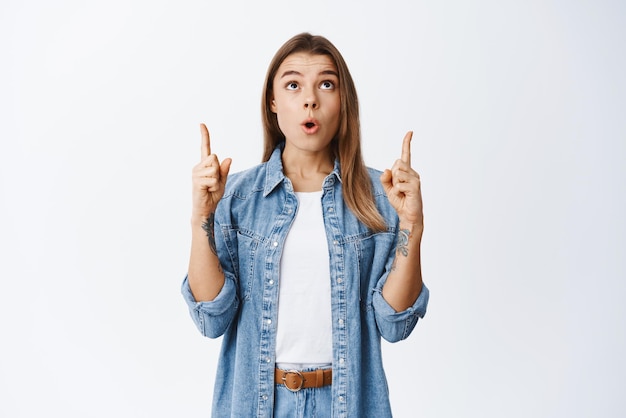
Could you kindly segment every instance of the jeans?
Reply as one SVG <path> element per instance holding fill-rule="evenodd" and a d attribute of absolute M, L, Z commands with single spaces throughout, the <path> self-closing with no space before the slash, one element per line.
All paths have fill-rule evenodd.
<path fill-rule="evenodd" d="M 277 384 L 275 388 L 274 397 L 274 418 L 331 418 L 332 390 L 332 385 L 328 385 L 320 388 L 310 388 L 302 389 L 296 392 L 292 392 L 282 384 Z"/>

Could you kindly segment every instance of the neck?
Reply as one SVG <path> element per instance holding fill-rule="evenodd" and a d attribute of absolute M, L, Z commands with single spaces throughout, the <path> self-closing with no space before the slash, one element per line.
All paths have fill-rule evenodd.
<path fill-rule="evenodd" d="M 321 152 L 301 152 L 294 153 L 284 149 L 282 159 L 284 173 L 292 182 L 295 191 L 302 192 L 309 192 L 321 190 L 324 179 L 332 172 L 334 165 L 328 150 Z"/>

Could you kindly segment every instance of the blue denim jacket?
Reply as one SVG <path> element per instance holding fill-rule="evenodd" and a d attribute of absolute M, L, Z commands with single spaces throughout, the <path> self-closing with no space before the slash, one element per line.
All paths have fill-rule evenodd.
<path fill-rule="evenodd" d="M 291 183 L 282 171 L 281 150 L 279 146 L 267 162 L 246 171 L 230 175 L 224 195 L 217 208 L 215 216 L 215 237 L 218 254 L 225 274 L 225 284 L 216 298 L 209 302 L 195 302 L 186 278 L 183 282 L 182 291 L 195 324 L 203 335 L 213 338 L 223 336 L 213 399 L 213 417 L 272 417 L 273 403 L 276 331 L 280 259 L 284 242 L 297 210 L 298 202 Z M 371 417 L 382 418 L 391 416 L 387 384 L 382 364 L 381 336 L 392 343 L 407 338 L 426 310 L 429 294 L 426 285 L 413 306 L 398 314 L 383 298 L 381 292 L 395 256 L 396 236 L 398 221 L 396 212 L 390 205 L 379 181 L 380 172 L 369 168 L 377 207 L 390 226 L 383 233 L 373 233 L 354 216 L 343 201 L 339 164 L 335 163 L 334 172 L 327 176 L 323 184 L 322 206 L 330 258 L 333 349 L 332 417 Z"/>

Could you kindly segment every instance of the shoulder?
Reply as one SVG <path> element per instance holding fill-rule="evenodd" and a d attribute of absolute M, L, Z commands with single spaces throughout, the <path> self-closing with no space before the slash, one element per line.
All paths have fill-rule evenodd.
<path fill-rule="evenodd" d="M 369 167 L 367 169 L 370 179 L 372 187 L 372 194 L 378 210 L 385 219 L 394 219 L 398 215 L 389 202 L 388 197 L 381 183 L 380 178 L 383 172 L 380 170 Z"/>
<path fill-rule="evenodd" d="M 372 192 L 375 197 L 382 195 L 386 198 L 386 194 L 383 188 L 381 183 L 380 178 L 383 172 L 377 169 L 372 168 L 367 166 L 367 169 L 370 179 L 372 186 Z"/>
<path fill-rule="evenodd" d="M 265 184 L 266 168 L 267 163 L 262 163 L 248 169 L 238 172 L 229 175 L 226 182 L 225 191 L 223 198 L 228 198 L 234 196 L 244 197 L 252 193 L 263 190 Z"/>

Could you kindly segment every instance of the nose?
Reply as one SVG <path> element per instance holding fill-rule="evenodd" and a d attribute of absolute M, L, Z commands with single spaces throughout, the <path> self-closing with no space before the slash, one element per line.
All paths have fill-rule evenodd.
<path fill-rule="evenodd" d="M 320 106 L 317 102 L 316 96 L 314 94 L 310 94 L 305 100 L 304 106 L 306 110 L 311 109 L 316 109 Z"/>

